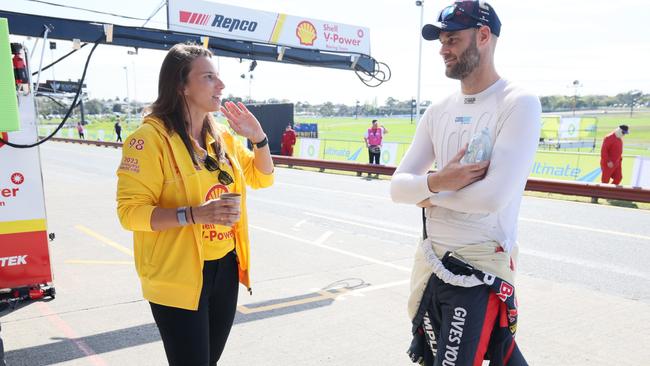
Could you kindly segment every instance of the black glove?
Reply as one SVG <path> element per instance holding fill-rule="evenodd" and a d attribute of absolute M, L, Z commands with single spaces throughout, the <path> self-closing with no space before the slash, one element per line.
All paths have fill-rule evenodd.
<path fill-rule="evenodd" d="M 426 341 L 423 329 L 419 326 L 416 331 L 413 335 L 413 338 L 409 347 L 406 354 L 410 357 L 411 361 L 420 365 L 424 365 L 424 354 L 426 345 Z"/>

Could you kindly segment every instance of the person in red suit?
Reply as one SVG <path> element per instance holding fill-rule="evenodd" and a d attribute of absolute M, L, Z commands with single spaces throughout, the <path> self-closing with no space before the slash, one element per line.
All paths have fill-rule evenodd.
<path fill-rule="evenodd" d="M 296 142 L 296 136 L 295 132 L 292 128 L 291 125 L 287 125 L 284 132 L 282 136 L 281 147 L 281 155 L 288 156 L 293 156 L 293 148 Z"/>
<path fill-rule="evenodd" d="M 21 55 L 22 49 L 22 45 L 16 43 L 12 43 L 11 46 L 13 57 L 12 61 L 13 65 L 15 81 L 17 89 L 20 89 L 23 84 L 27 84 L 29 83 L 25 61 L 23 59 Z"/>
<path fill-rule="evenodd" d="M 626 125 L 620 125 L 619 127 L 606 136 L 603 140 L 601 151 L 601 159 L 600 163 L 602 172 L 601 183 L 612 183 L 616 185 L 619 185 L 622 179 L 622 172 L 621 168 L 623 148 L 623 135 L 629 134 L 629 127 Z"/>

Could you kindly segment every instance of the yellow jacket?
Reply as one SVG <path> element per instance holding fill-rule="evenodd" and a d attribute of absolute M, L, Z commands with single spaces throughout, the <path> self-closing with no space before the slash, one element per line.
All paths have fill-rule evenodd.
<path fill-rule="evenodd" d="M 124 141 L 122 162 L 117 171 L 118 180 L 117 191 L 117 212 L 123 228 L 134 232 L 134 252 L 136 269 L 140 278 L 144 297 L 154 303 L 191 310 L 197 310 L 202 286 L 202 273 L 203 265 L 200 225 L 190 225 L 159 231 L 153 231 L 150 224 L 151 216 L 155 207 L 172 208 L 191 205 L 196 206 L 203 203 L 198 174 L 184 144 L 178 134 L 170 135 L 160 120 L 148 115 L 140 127 Z M 239 279 L 250 291 L 250 265 L 248 223 L 245 184 L 254 189 L 271 186 L 273 182 L 273 174 L 264 174 L 254 166 L 252 153 L 230 134 L 225 127 L 217 126 L 234 171 L 234 191 L 242 194 L 240 221 L 234 226 L 237 258 L 239 265 Z"/>

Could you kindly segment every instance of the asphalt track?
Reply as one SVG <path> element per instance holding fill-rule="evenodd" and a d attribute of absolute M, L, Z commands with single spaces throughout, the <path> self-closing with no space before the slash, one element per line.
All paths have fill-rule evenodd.
<path fill-rule="evenodd" d="M 420 230 L 419 211 L 411 206 L 393 204 L 388 197 L 389 181 L 280 168 L 276 169 L 276 184 L 267 190 L 249 191 L 249 207 L 252 240 L 253 296 L 240 289 L 238 316 L 220 365 L 411 365 L 405 354 L 410 338 L 410 325 L 405 310 L 411 261 Z M 31 303 L 0 315 L 8 365 L 165 365 L 164 352 L 147 303 L 143 301 L 132 261 L 131 234 L 120 227 L 115 214 L 115 170 L 120 158 L 120 150 L 49 142 L 41 148 L 49 230 L 58 236 L 51 246 L 57 296 L 53 301 Z M 648 365 L 650 361 L 650 212 L 640 210 L 524 197 L 519 230 L 520 256 L 517 282 L 521 316 L 517 340 L 531 365 Z"/>

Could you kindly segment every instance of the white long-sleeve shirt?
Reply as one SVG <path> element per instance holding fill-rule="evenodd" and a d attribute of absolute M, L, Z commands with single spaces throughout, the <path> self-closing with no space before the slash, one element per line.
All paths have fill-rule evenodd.
<path fill-rule="evenodd" d="M 541 126 L 541 107 L 538 97 L 501 78 L 483 92 L 473 95 L 467 95 L 457 92 L 441 102 L 430 106 L 424 114 L 418 126 L 412 143 L 392 178 L 391 185 L 391 196 L 394 202 L 414 204 L 428 198 L 434 206 L 426 210 L 426 224 L 428 236 L 436 243 L 443 245 L 449 250 L 493 240 L 509 251 L 516 245 L 517 219 L 523 191 L 533 163 Z M 490 164 L 485 178 L 457 191 L 430 192 L 427 182 L 427 173 L 434 163 L 441 170 L 476 133 L 486 127 L 489 131 L 493 147 Z"/>

